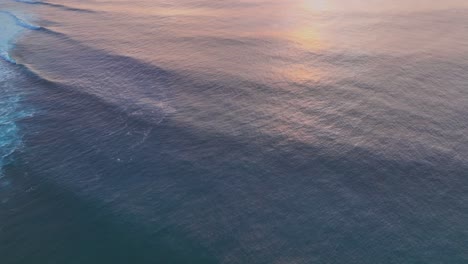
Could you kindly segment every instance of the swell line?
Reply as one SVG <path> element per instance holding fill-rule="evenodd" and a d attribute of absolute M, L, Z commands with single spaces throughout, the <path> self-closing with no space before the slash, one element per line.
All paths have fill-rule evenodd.
<path fill-rule="evenodd" d="M 10 17 L 15 21 L 16 25 L 17 25 L 23 28 L 31 30 L 40 30 L 41 28 L 41 26 L 34 25 L 27 22 L 18 17 L 12 13 L 8 11 L 0 10 L 0 14 L 4 14 Z"/>
<path fill-rule="evenodd" d="M 0 58 L 12 64 L 16 64 L 16 61 L 10 56 L 9 51 L 13 48 L 14 44 L 14 40 L 16 39 L 17 35 L 21 33 L 22 29 L 33 30 L 40 30 L 41 27 L 27 22 L 9 11 L 4 10 L 0 10 L 0 17 L 6 18 L 7 21 L 2 22 L 2 31 L 0 35 Z"/>
<path fill-rule="evenodd" d="M 19 121 L 25 118 L 31 117 L 34 113 L 27 107 L 23 108 L 21 89 L 17 82 L 21 80 L 21 75 L 16 71 L 15 66 L 0 61 L 0 87 L 2 87 L 2 92 L 0 95 L 0 180 L 3 176 L 3 170 L 4 166 L 10 164 L 13 160 L 12 156 L 22 145 L 22 136 L 21 129 L 18 124 Z"/>
<path fill-rule="evenodd" d="M 60 92 L 64 92 L 68 94 L 72 94 L 76 97 L 86 98 L 86 101 L 95 103 L 102 106 L 107 109 L 116 113 L 116 115 L 122 115 L 131 120 L 137 120 L 140 122 L 153 125 L 159 124 L 166 119 L 169 111 L 163 108 L 158 108 L 159 112 L 156 118 L 148 118 L 148 116 L 142 116 L 134 114 L 145 110 L 145 106 L 139 106 L 135 103 L 133 108 L 121 107 L 122 104 L 120 104 L 114 100 L 109 100 L 101 95 L 85 91 L 79 88 L 79 85 L 66 83 L 62 81 L 45 75 L 31 65 L 19 62 L 15 62 L 16 65 L 20 66 L 27 75 L 39 81 L 38 84 L 44 85 L 44 87 Z M 123 55 L 122 58 L 126 58 Z M 120 100 L 116 98 L 117 101 Z"/>
<path fill-rule="evenodd" d="M 96 11 L 85 9 L 78 8 L 66 6 L 66 5 L 59 4 L 47 2 L 30 0 L 14 0 L 15 2 L 34 5 L 39 5 L 48 6 L 61 9 L 67 11 L 71 11 L 89 13 L 96 13 Z"/>

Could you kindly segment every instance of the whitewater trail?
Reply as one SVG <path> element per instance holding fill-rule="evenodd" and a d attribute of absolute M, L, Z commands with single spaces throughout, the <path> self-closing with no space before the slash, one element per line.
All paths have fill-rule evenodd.
<path fill-rule="evenodd" d="M 23 30 L 38 30 L 40 27 L 33 25 L 18 17 L 10 11 L 0 10 L 0 23 L 1 27 L 0 42 L 0 56 L 4 61 L 0 61 L 0 177 L 4 166 L 11 162 L 11 156 L 21 145 L 21 135 L 17 122 L 30 115 L 21 106 L 21 94 L 15 86 L 15 81 L 20 78 L 18 68 L 10 64 L 16 64 L 15 59 L 10 55 L 10 51 L 14 48 L 14 43 Z"/>
<path fill-rule="evenodd" d="M 42 1 L 22 0 L 13 0 L 16 2 L 26 4 L 34 5 L 38 5 L 47 6 L 59 9 L 66 11 L 71 11 L 89 13 L 94 13 L 94 11 L 85 9 L 72 7 L 65 5 L 54 3 L 46 2 Z"/>
<path fill-rule="evenodd" d="M 23 30 L 40 30 L 41 27 L 32 24 L 19 17 L 10 11 L 0 10 L 0 23 L 2 26 L 2 32 L 0 35 L 0 58 L 1 58 L 11 63 L 16 64 L 16 61 L 11 57 L 10 52 L 14 47 L 14 42 L 17 37 L 21 34 Z"/>
<path fill-rule="evenodd" d="M 17 26 L 27 29 L 33 30 L 37 30 L 42 29 L 40 28 L 42 27 L 31 24 L 20 18 L 16 15 L 11 12 L 7 11 L 0 10 L 0 14 L 3 14 L 10 17 L 14 21 Z"/>
<path fill-rule="evenodd" d="M 0 178 L 1 176 L 1 171 L 4 166 L 11 162 L 11 156 L 21 145 L 21 134 L 17 122 L 22 119 L 31 115 L 21 105 L 21 100 L 22 100 L 20 92 L 14 86 L 15 79 L 19 78 L 19 74 L 15 72 L 12 66 L 0 61 L 0 85 L 1 89 L 0 98 Z"/>

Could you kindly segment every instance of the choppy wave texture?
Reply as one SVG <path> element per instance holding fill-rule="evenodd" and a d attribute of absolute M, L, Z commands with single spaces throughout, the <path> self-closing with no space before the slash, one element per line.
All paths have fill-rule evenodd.
<path fill-rule="evenodd" d="M 21 107 L 21 95 L 12 84 L 12 80 L 18 77 L 16 73 L 9 69 L 11 66 L 3 62 L 0 62 L 0 85 L 1 89 L 0 98 L 0 169 L 11 161 L 11 156 L 21 145 L 21 136 L 19 128 L 17 124 L 18 121 L 30 115 L 30 113 Z"/>
<path fill-rule="evenodd" d="M 25 198 L 25 207 L 10 197 L 11 210 L 22 210 L 24 219 L 35 219 L 18 227 L 18 221 L 11 221 L 11 229 L 4 223 L 10 208 L 0 208 L 0 227 L 10 233 L 10 241 L 0 230 L 0 254 L 4 263 L 105 263 L 221 263 L 225 264 L 308 263 L 467 263 L 468 178 L 467 107 L 468 35 L 466 31 L 468 12 L 457 8 L 447 11 L 448 2 L 431 10 L 421 9 L 415 0 L 346 1 L 234 1 L 178 0 L 170 1 L 138 0 L 133 1 L 55 0 L 58 4 L 95 11 L 87 13 L 55 5 L 12 3 L 35 12 L 43 29 L 26 34 L 15 50 L 18 62 L 33 76 L 26 84 L 36 91 L 32 106 L 40 112 L 24 122 L 24 150 L 15 155 L 31 177 L 11 177 L 13 186 L 23 179 L 20 196 Z M 12 96 L 2 96 L 5 107 L 5 158 L 21 145 L 17 110 L 28 104 L 17 97 L 16 85 L 5 79 Z M 9 52 L 15 32 L 33 29 L 8 14 L 1 14 L 10 28 L 3 50 Z M 27 232 L 29 248 L 1 242 L 21 240 Z M 382 3 L 381 11 L 369 12 L 371 3 Z M 63 202 L 68 199 L 81 204 L 73 206 Z M 23 194 L 33 186 L 37 193 Z M 216 261 L 205 261 L 205 254 Z"/>
<path fill-rule="evenodd" d="M 36 30 L 40 28 L 29 23 L 8 11 L 0 10 L 0 23 L 2 30 L 0 33 L 0 57 L 5 61 L 0 61 L 0 138 L 0 169 L 11 161 L 11 155 L 21 144 L 21 138 L 18 126 L 17 121 L 29 115 L 29 114 L 20 107 L 21 96 L 19 91 L 15 87 L 14 80 L 18 78 L 18 72 L 14 70 L 12 64 L 17 63 L 10 53 L 14 46 L 14 42 L 21 32 L 26 29 Z"/>

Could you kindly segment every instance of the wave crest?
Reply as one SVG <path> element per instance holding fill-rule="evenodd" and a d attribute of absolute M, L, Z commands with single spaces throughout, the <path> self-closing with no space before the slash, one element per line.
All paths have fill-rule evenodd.
<path fill-rule="evenodd" d="M 20 3 L 36 5 L 40 5 L 52 7 L 60 9 L 67 11 L 71 11 L 89 13 L 95 13 L 95 11 L 79 8 L 72 7 L 60 4 L 53 3 L 41 1 L 27 0 L 13 0 L 16 2 Z"/>
<path fill-rule="evenodd" d="M 11 161 L 10 157 L 21 145 L 21 136 L 17 122 L 22 119 L 30 116 L 30 113 L 20 107 L 21 96 L 15 88 L 14 83 L 14 78 L 19 77 L 8 67 L 12 67 L 4 63 L 0 62 L 0 85 L 2 88 L 2 92 L 0 95 L 0 177 L 2 168 Z"/>
<path fill-rule="evenodd" d="M 33 30 L 40 30 L 42 27 L 31 24 L 20 18 L 14 14 L 8 11 L 0 10 L 0 25 L 2 25 L 2 31 L 0 35 L 0 58 L 8 62 L 15 64 L 17 62 L 10 56 L 10 50 L 14 47 L 13 43 L 16 38 L 24 29 Z"/>
<path fill-rule="evenodd" d="M 8 11 L 0 10 L 0 14 L 6 15 L 12 19 L 16 25 L 26 29 L 34 30 L 38 30 L 42 28 L 41 27 L 36 25 L 34 25 L 20 18 L 14 14 Z M 8 24 L 7 25 L 8 27 Z"/>
<path fill-rule="evenodd" d="M 14 67 L 7 63 L 16 64 L 10 53 L 14 46 L 14 41 L 23 30 L 38 30 L 42 28 L 29 23 L 8 11 L 0 10 L 0 25 L 3 27 L 0 35 L 0 58 L 9 63 L 0 61 L 0 87 L 2 87 L 0 95 L 0 178 L 2 168 L 11 161 L 10 157 L 21 145 L 21 138 L 18 126 L 17 121 L 30 115 L 20 107 L 21 96 L 15 87 L 15 81 L 20 78 L 14 70 Z"/>

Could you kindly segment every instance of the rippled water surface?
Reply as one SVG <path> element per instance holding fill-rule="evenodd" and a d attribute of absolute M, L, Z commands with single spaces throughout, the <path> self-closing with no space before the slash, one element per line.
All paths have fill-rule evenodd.
<path fill-rule="evenodd" d="M 364 263 L 468 263 L 468 5 L 467 1 L 371 0 L 366 1 L 312 0 L 171 0 L 86 0 L 16 1 L 0 0 L 0 251 L 0 263 L 73 263 L 263 263 L 267 264 Z"/>

